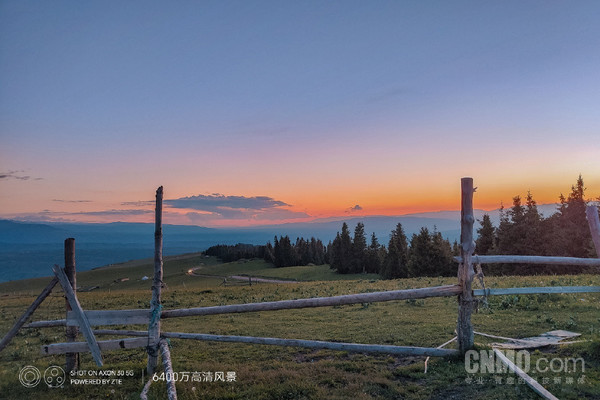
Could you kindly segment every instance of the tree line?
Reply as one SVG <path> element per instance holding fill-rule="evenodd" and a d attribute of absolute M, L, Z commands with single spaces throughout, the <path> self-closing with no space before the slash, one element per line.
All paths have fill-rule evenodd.
<path fill-rule="evenodd" d="M 375 234 L 371 234 L 371 240 L 368 247 L 364 231 L 364 224 L 359 222 L 355 228 L 353 237 L 350 236 L 348 225 L 343 223 L 341 232 L 337 233 L 336 238 L 327 246 L 327 251 L 330 267 L 340 273 L 378 273 L 385 279 L 391 279 L 421 276 L 451 276 L 456 275 L 456 264 L 453 260 L 453 256 L 458 255 L 458 246 L 455 242 L 453 247 L 448 240 L 443 238 L 440 232 L 434 231 L 430 233 L 428 229 L 423 227 L 418 234 L 413 234 L 409 243 L 408 239 L 400 222 L 391 233 L 387 247 L 380 244 Z"/>
<path fill-rule="evenodd" d="M 212 246 L 204 254 L 216 256 L 226 262 L 247 258 L 261 258 L 277 267 L 329 264 L 332 269 L 341 274 L 356 273 L 375 273 L 386 279 L 391 279 L 424 276 L 456 276 L 457 266 L 452 257 L 460 255 L 459 246 L 455 241 L 452 245 L 434 228 L 432 233 L 425 227 L 408 239 L 400 222 L 391 233 L 387 246 L 380 244 L 376 234 L 372 233 L 369 244 L 365 234 L 364 224 L 359 222 L 351 235 L 348 225 L 344 222 L 336 237 L 325 246 L 320 239 L 298 237 L 294 242 L 287 236 L 274 236 L 274 241 L 260 246 L 244 244 Z M 514 197 L 512 207 L 506 209 L 501 205 L 499 226 L 494 228 L 489 215 L 484 215 L 477 230 L 476 254 L 483 255 L 535 255 L 581 257 L 597 257 L 584 213 L 587 203 L 583 179 L 580 175 L 568 196 L 559 195 L 559 204 L 555 213 L 546 218 L 540 214 L 532 194 L 528 192 L 524 202 L 519 195 Z M 566 266 L 522 265 L 510 264 L 500 265 L 492 264 L 486 266 L 486 274 L 510 274 L 567 273 L 587 272 L 591 268 Z"/>
<path fill-rule="evenodd" d="M 222 244 L 209 247 L 204 253 L 205 255 L 214 256 L 220 259 L 224 262 L 230 262 L 242 259 L 263 258 L 265 257 L 265 245 L 256 245 L 239 243 L 235 245 L 226 245 Z"/>
<path fill-rule="evenodd" d="M 270 242 L 266 243 L 264 257 L 265 261 L 272 263 L 277 267 L 299 266 L 312 264 L 317 265 L 321 265 L 327 263 L 328 261 L 325 247 L 320 239 L 316 239 L 312 236 L 308 241 L 300 236 L 293 245 L 288 235 L 279 237 L 275 236 L 273 246 Z"/>
<path fill-rule="evenodd" d="M 244 244 L 211 246 L 204 254 L 218 257 L 225 262 L 229 262 L 244 258 L 261 258 L 277 267 L 329 264 L 332 269 L 341 274 L 354 273 L 372 273 L 379 274 L 386 279 L 391 279 L 420 276 L 452 276 L 456 274 L 456 265 L 452 259 L 458 252 L 458 244 L 452 245 L 435 230 L 431 232 L 426 228 L 422 228 L 418 234 L 414 234 L 409 242 L 400 223 L 396 227 L 391 233 L 387 247 L 380 244 L 374 232 L 371 236 L 369 245 L 367 245 L 363 223 L 358 223 L 351 238 L 348 226 L 344 221 L 341 232 L 337 233 L 336 238 L 325 246 L 320 239 L 298 237 L 293 243 L 288 236 L 275 236 L 273 243 L 269 242 L 265 245 L 254 245 Z"/>
<path fill-rule="evenodd" d="M 538 255 L 576 257 L 584 258 L 597 256 L 590 233 L 586 217 L 586 206 L 589 201 L 585 199 L 585 187 L 581 174 L 567 197 L 560 193 L 558 206 L 555 213 L 548 217 L 544 217 L 538 212 L 537 204 L 531 192 L 527 192 L 524 203 L 520 195 L 514 196 L 512 206 L 508 209 L 500 208 L 500 221 L 498 227 L 494 227 L 489 216 L 484 215 L 477 230 L 476 253 L 480 255 Z M 511 264 L 491 265 L 487 267 L 490 272 L 498 274 L 573 273 L 590 271 L 590 268 L 569 266 L 522 265 Z"/>

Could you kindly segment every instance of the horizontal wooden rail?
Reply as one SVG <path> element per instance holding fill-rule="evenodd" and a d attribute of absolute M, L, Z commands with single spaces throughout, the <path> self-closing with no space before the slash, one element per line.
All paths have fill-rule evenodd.
<path fill-rule="evenodd" d="M 444 286 L 388 291 L 303 299 L 229 305 L 169 310 L 162 311 L 161 318 L 168 318 L 250 312 L 321 307 L 362 303 L 424 298 L 435 297 L 445 297 L 458 295 L 461 290 L 459 285 L 447 285 Z M 107 325 L 147 324 L 149 311 L 144 309 L 134 309 L 132 310 L 93 310 L 84 312 L 91 326 Z M 62 326 L 69 324 L 77 325 L 78 321 L 70 316 L 67 320 L 41 321 L 31 323 L 25 326 L 31 328 Z"/>
<path fill-rule="evenodd" d="M 97 341 L 97 342 L 101 351 L 127 349 L 145 347 L 148 345 L 147 332 L 144 333 L 146 337 L 109 340 L 105 341 Z M 69 353 L 89 352 L 91 350 L 86 342 L 70 342 L 68 343 L 60 343 L 45 345 L 41 346 L 41 351 L 42 355 L 60 354 Z"/>
<path fill-rule="evenodd" d="M 24 328 L 42 328 L 53 327 L 66 326 L 68 320 L 64 319 L 60 319 L 58 320 L 47 320 L 35 321 L 28 324 L 24 325 Z"/>
<path fill-rule="evenodd" d="M 148 325 L 150 320 L 150 311 L 147 309 L 132 309 L 128 310 L 96 310 L 84 311 L 89 323 L 93 326 L 104 325 L 130 325 L 141 324 Z M 70 310 L 67 314 L 66 326 L 78 326 L 78 321 L 75 314 Z"/>
<path fill-rule="evenodd" d="M 166 318 L 234 313 L 315 307 L 348 304 L 422 298 L 441 296 L 456 296 L 461 289 L 456 285 L 448 285 L 439 287 L 391 291 L 306 299 L 290 300 L 270 302 L 206 307 L 163 311 L 161 317 Z M 85 312 L 91 326 L 106 325 L 148 324 L 148 310 L 141 309 L 139 310 L 98 310 Z M 600 286 L 558 286 L 552 287 L 497 288 L 479 289 L 473 290 L 473 294 L 477 296 L 509 295 L 518 294 L 585 293 L 595 293 L 600 292 Z M 36 328 L 62 326 L 69 324 L 76 324 L 75 320 L 67 319 L 47 321 L 36 321 L 24 326 L 28 328 Z"/>
<path fill-rule="evenodd" d="M 557 286 L 555 287 L 533 287 L 511 288 L 495 288 L 477 289 L 473 290 L 473 294 L 477 296 L 504 295 L 531 294 L 549 294 L 572 293 L 595 293 L 600 292 L 600 286 Z"/>
<path fill-rule="evenodd" d="M 383 353 L 407 356 L 448 356 L 458 354 L 457 350 L 450 349 L 404 346 L 361 344 L 334 342 L 292 339 L 286 339 L 244 336 L 213 335 L 209 334 L 197 334 L 173 332 L 161 332 L 161 336 L 167 338 L 190 339 L 194 340 L 224 342 L 236 342 L 241 343 L 286 346 L 343 351 L 369 353 Z M 93 333 L 100 335 L 106 334 L 110 335 L 135 336 L 147 337 L 147 331 L 98 330 Z"/>
<path fill-rule="evenodd" d="M 373 302 L 380 302 L 397 300 L 455 296 L 461 292 L 460 286 L 456 285 L 448 285 L 444 286 L 379 292 L 377 292 L 315 298 L 244 304 L 205 307 L 184 309 L 166 310 L 161 313 L 161 318 L 209 315 L 263 311 L 331 306 Z"/>
<path fill-rule="evenodd" d="M 474 255 L 471 258 L 473 264 L 509 263 L 536 264 L 561 265 L 592 266 L 600 266 L 600 258 L 586 258 L 564 257 L 542 256 L 528 256 L 506 255 L 496 255 L 482 256 Z M 463 259 L 460 257 L 454 257 L 454 260 L 460 263 Z"/>

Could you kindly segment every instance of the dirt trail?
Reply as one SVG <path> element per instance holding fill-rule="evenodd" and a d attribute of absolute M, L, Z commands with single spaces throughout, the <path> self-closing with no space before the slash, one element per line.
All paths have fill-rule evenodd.
<path fill-rule="evenodd" d="M 201 277 L 209 277 L 223 279 L 227 279 L 247 281 L 250 277 L 252 282 L 275 283 L 298 283 L 298 281 L 273 279 L 256 277 L 252 276 L 232 275 L 230 276 L 214 275 L 197 273 L 197 271 L 201 270 L 202 266 L 192 268 L 188 271 L 188 275 L 192 276 Z"/>
<path fill-rule="evenodd" d="M 298 281 L 272 279 L 262 278 L 250 276 L 252 282 L 256 282 L 275 283 L 298 283 Z M 230 279 L 247 280 L 248 280 L 249 276 L 244 276 L 234 275 L 233 276 L 229 276 L 226 278 Z"/>

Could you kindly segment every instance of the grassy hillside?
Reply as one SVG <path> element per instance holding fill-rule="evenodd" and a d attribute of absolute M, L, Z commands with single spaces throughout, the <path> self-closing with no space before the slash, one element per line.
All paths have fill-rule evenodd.
<path fill-rule="evenodd" d="M 423 357 L 408 358 L 258 345 L 202 342 L 172 339 L 171 343 L 174 372 L 236 372 L 236 382 L 177 382 L 179 399 L 362 399 L 385 398 L 436 399 L 456 398 L 489 399 L 537 398 L 535 394 L 524 384 L 496 384 L 493 375 L 470 375 L 465 372 L 463 359 L 432 359 L 425 375 Z M 171 319 L 163 320 L 162 331 L 243 335 L 397 345 L 437 346 L 454 336 L 457 306 L 455 297 L 422 300 L 359 304 L 348 306 Z M 164 271 L 167 288 L 162 296 L 165 309 L 267 301 L 430 286 L 455 283 L 454 278 L 423 278 L 383 281 L 365 275 L 337 276 L 326 266 L 296 267 L 276 269 L 261 261 L 238 262 L 221 264 L 214 259 L 192 254 L 165 259 Z M 581 333 L 585 343 L 564 346 L 549 353 L 538 351 L 532 354 L 532 363 L 542 357 L 584 357 L 586 372 L 531 374 L 538 379 L 548 378 L 547 388 L 561 399 L 600 398 L 600 296 L 596 294 L 571 295 L 500 296 L 489 299 L 489 308 L 482 307 L 473 317 L 474 329 L 486 333 L 517 338 L 536 335 L 554 329 L 565 329 Z M 30 364 L 43 372 L 51 365 L 64 365 L 64 356 L 40 357 L 40 345 L 64 341 L 64 327 L 23 330 L 0 355 L 0 398 L 19 399 L 34 395 L 41 399 L 62 399 L 67 396 L 78 399 L 137 399 L 142 388 L 142 371 L 146 363 L 145 349 L 124 350 L 104 353 L 105 366 L 97 369 L 89 353 L 81 354 L 82 370 L 133 370 L 133 377 L 123 377 L 121 384 L 79 385 L 65 384 L 63 388 L 50 388 L 42 383 L 33 389 L 19 384 L 19 371 Z M 96 291 L 78 293 L 83 309 L 149 308 L 151 282 L 139 280 L 143 275 L 152 276 L 151 259 L 79 273 L 79 287 L 100 286 Z M 47 283 L 48 279 L 4 283 L 0 285 L 0 336 L 6 332 Z M 600 277 L 593 275 L 571 276 L 494 277 L 485 279 L 488 287 L 583 285 L 600 285 Z M 289 284 L 260 283 L 249 286 L 222 286 L 223 276 L 242 274 L 300 280 Z M 33 320 L 64 318 L 64 302 L 59 289 L 38 308 Z M 165 398 L 165 383 L 158 380 L 150 388 L 151 399 Z M 478 346 L 485 346 L 490 340 L 477 336 Z M 142 330 L 143 326 L 118 326 L 114 329 L 128 328 Z M 574 384 L 564 383 L 568 377 L 574 378 Z M 189 276 L 190 269 L 203 276 Z M 114 283 L 118 278 L 130 278 L 124 282 Z"/>

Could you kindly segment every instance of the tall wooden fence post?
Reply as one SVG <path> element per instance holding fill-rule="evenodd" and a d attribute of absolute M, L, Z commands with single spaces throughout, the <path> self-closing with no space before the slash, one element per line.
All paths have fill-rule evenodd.
<path fill-rule="evenodd" d="M 76 292 L 76 276 L 75 253 L 75 238 L 69 238 L 64 241 L 65 272 L 65 273 L 72 287 L 74 292 Z M 77 370 L 79 367 L 79 353 L 66 353 L 66 371 L 67 373 L 73 370 Z M 78 327 L 74 326 L 66 326 L 66 342 L 75 342 L 78 334 Z M 68 299 L 65 298 L 66 306 L 67 315 L 72 309 Z"/>
<path fill-rule="evenodd" d="M 148 329 L 148 355 L 147 372 L 152 375 L 157 365 L 158 349 L 160 338 L 161 295 L 163 272 L 162 245 L 163 245 L 162 224 L 162 212 L 163 188 L 162 186 L 157 189 L 156 194 L 155 225 L 155 242 L 154 265 L 154 276 L 152 288 L 151 313 L 150 321 Z"/>
<path fill-rule="evenodd" d="M 593 205 L 588 205 L 586 208 L 586 215 L 588 222 L 592 238 L 596 252 L 596 256 L 600 259 L 600 219 L 597 207 Z"/>
<path fill-rule="evenodd" d="M 474 276 L 474 272 L 471 257 L 475 249 L 475 243 L 473 239 L 473 226 L 474 222 L 473 205 L 473 194 L 475 190 L 473 186 L 473 178 L 466 177 L 461 179 L 461 251 L 462 261 L 459 265 L 458 274 L 458 282 L 463 291 L 458 296 L 459 305 L 457 329 L 458 344 L 460 352 L 464 354 L 468 350 L 472 348 L 474 343 L 474 337 L 473 328 L 471 322 L 471 317 L 474 306 L 474 300 L 472 292 L 472 281 Z"/>

